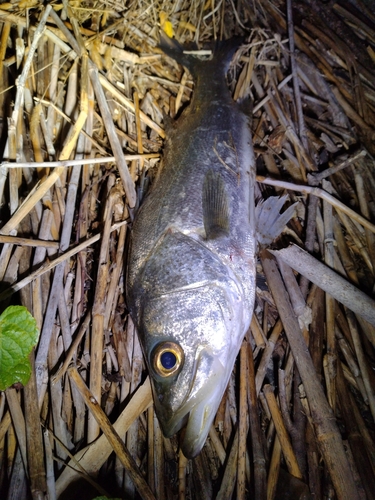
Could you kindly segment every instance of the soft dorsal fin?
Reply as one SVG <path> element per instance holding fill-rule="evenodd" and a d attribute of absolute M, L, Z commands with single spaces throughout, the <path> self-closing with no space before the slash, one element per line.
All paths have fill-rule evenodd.
<path fill-rule="evenodd" d="M 274 239 L 278 237 L 283 231 L 285 226 L 294 215 L 295 209 L 298 202 L 295 203 L 288 208 L 283 213 L 279 214 L 288 196 L 277 197 L 271 197 L 258 203 L 255 210 L 257 224 L 256 229 L 257 239 L 260 246 L 263 247 L 270 245 Z"/>
<path fill-rule="evenodd" d="M 202 196 L 203 221 L 207 239 L 212 239 L 224 234 L 225 235 L 229 233 L 229 204 L 225 186 L 223 179 L 221 175 L 210 170 L 204 178 Z"/>

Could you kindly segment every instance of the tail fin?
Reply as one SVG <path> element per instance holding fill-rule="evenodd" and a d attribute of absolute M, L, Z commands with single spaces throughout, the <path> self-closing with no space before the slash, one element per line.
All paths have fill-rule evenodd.
<path fill-rule="evenodd" d="M 207 60 L 203 60 L 195 55 L 189 53 L 189 51 L 194 51 L 198 50 L 196 45 L 182 46 L 177 40 L 170 38 L 163 32 L 161 32 L 159 46 L 164 53 L 174 59 L 180 64 L 184 66 L 194 75 L 199 67 L 203 64 L 207 64 L 208 61 L 215 61 L 215 65 L 219 61 L 224 73 L 226 73 L 232 58 L 235 52 L 242 43 L 242 39 L 239 37 L 234 37 L 224 41 L 217 41 L 209 44 L 207 48 L 212 50 L 213 56 Z"/>
<path fill-rule="evenodd" d="M 271 244 L 273 240 L 279 236 L 288 222 L 293 216 L 297 202 L 292 205 L 280 215 L 280 211 L 284 204 L 288 196 L 287 195 L 282 197 L 271 197 L 258 203 L 255 210 L 257 225 L 257 239 L 260 246 L 267 246 Z"/>

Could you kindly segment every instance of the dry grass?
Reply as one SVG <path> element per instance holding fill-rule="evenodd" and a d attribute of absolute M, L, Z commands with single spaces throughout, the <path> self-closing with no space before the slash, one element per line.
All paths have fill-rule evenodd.
<path fill-rule="evenodd" d="M 0 141 L 4 160 L 0 167 L 0 274 L 2 310 L 9 304 L 24 304 L 34 316 L 42 334 L 35 354 L 33 376 L 25 389 L 10 388 L 0 395 L 0 498 L 10 498 L 94 498 L 100 494 L 120 498 L 196 499 L 284 499 L 287 491 L 294 498 L 328 498 L 373 499 L 375 488 L 375 326 L 373 294 L 375 279 L 375 178 L 374 174 L 375 102 L 375 16 L 358 0 L 359 11 L 345 1 L 325 6 L 317 0 L 306 0 L 291 7 L 281 2 L 187 1 L 80 2 L 40 4 L 32 0 L 0 4 Z M 157 48 L 160 28 L 172 34 L 181 42 L 202 42 L 239 35 L 245 38 L 227 77 L 235 100 L 250 96 L 253 103 L 252 126 L 258 173 L 257 198 L 288 192 L 291 201 L 298 201 L 297 212 L 277 246 L 288 250 L 261 253 L 255 315 L 205 447 L 197 458 L 188 462 L 179 451 L 179 437 L 164 439 L 154 413 L 150 388 L 138 340 L 127 311 L 124 293 L 126 242 L 134 211 L 159 167 L 164 137 L 163 114 L 175 117 L 191 98 L 192 77 Z M 293 242 L 336 271 L 328 276 L 316 260 L 297 262 Z"/>

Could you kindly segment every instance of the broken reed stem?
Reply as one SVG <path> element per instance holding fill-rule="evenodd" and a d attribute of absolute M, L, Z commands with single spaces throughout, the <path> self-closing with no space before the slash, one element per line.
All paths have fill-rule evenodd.
<path fill-rule="evenodd" d="M 373 300 L 334 271 L 297 246 L 293 244 L 290 247 L 279 250 L 270 250 L 271 254 L 281 259 L 292 268 L 328 293 L 351 310 L 362 317 L 372 325 L 375 326 L 375 301 Z M 375 346 L 375 338 L 373 342 Z"/>
<path fill-rule="evenodd" d="M 26 246 L 31 247 L 40 247 L 49 248 L 53 249 L 58 250 L 59 246 L 59 242 L 46 240 L 41 240 L 12 236 L 0 235 L 0 243 L 8 243 L 14 245 Z"/>
<path fill-rule="evenodd" d="M 51 381 L 52 385 L 56 383 L 65 373 L 73 357 L 76 352 L 79 345 L 82 339 L 88 328 L 89 324 L 91 320 L 91 311 L 88 311 L 84 320 L 81 325 L 78 333 L 75 337 L 68 350 L 65 355 L 65 359 L 64 362 L 57 372 L 51 377 Z"/>
<path fill-rule="evenodd" d="M 291 306 L 283 283 L 275 262 L 268 251 L 262 250 L 260 254 L 262 263 L 266 278 L 274 299 L 288 339 L 294 359 L 301 377 L 310 407 L 311 415 L 320 449 L 331 477 L 339 500 L 344 500 L 348 498 L 357 498 L 358 493 L 345 452 L 340 433 L 330 407 L 329 406 L 322 387 L 319 381 L 303 336 Z"/>
<path fill-rule="evenodd" d="M 278 481 L 281 462 L 281 447 L 279 439 L 276 433 L 275 437 L 269 469 L 269 472 L 267 482 L 267 500 L 274 500 L 276 494 L 276 490 Z"/>
<path fill-rule="evenodd" d="M 302 143 L 305 151 L 308 151 L 308 145 L 302 104 L 301 97 L 298 74 L 298 67 L 295 55 L 294 29 L 292 9 L 292 0 L 286 0 L 287 8 L 287 21 L 289 40 L 289 54 L 292 73 L 293 79 L 294 101 L 296 106 L 298 121 L 298 133 Z"/>
<path fill-rule="evenodd" d="M 27 444 L 28 459 L 30 483 L 30 487 L 33 498 L 37 499 L 44 497 L 47 491 L 46 474 L 43 441 L 38 400 L 34 363 L 35 355 L 33 350 L 30 357 L 32 367 L 30 379 L 24 389 L 25 407 L 26 440 Z"/>
<path fill-rule="evenodd" d="M 112 174 L 108 180 L 107 186 L 108 194 L 107 202 L 103 216 L 104 218 L 104 226 L 103 235 L 98 262 L 98 269 L 94 300 L 92 311 L 92 322 L 90 352 L 90 390 L 97 401 L 101 402 L 102 388 L 103 345 L 104 341 L 104 322 L 106 302 L 106 297 L 109 274 L 109 268 L 110 264 L 109 253 L 110 232 L 112 217 L 113 205 L 115 201 L 112 189 L 115 183 L 115 178 Z M 89 443 L 95 440 L 99 435 L 100 429 L 94 415 L 89 415 L 87 435 Z"/>
<path fill-rule="evenodd" d="M 76 469 L 77 461 L 83 469 L 89 474 L 96 475 L 104 463 L 113 451 L 110 443 L 103 433 L 97 440 L 88 446 L 78 451 L 59 477 L 56 482 L 56 490 L 57 496 L 60 496 L 71 483 L 78 479 L 79 473 Z M 125 434 L 134 421 L 136 419 L 152 405 L 152 396 L 150 382 L 148 377 L 141 387 L 139 387 L 113 425 L 114 429 L 120 434 Z"/>
<path fill-rule="evenodd" d="M 375 423 L 375 399 L 369 371 L 368 362 L 365 356 L 362 345 L 361 340 L 358 329 L 357 323 L 354 316 L 353 312 L 346 310 L 346 316 L 348 321 L 350 332 L 352 337 L 356 355 L 358 362 L 359 367 L 362 375 L 362 378 L 367 395 L 369 407 L 374 421 Z"/>
<path fill-rule="evenodd" d="M 90 165 L 97 164 L 115 163 L 116 159 L 114 156 L 103 156 L 105 157 L 93 158 L 84 158 L 75 160 L 73 159 L 69 160 L 37 162 L 19 162 L 15 163 L 9 162 L 4 162 L 0 163 L 0 167 L 11 169 L 20 168 L 48 168 L 63 167 L 67 168 L 72 166 L 90 164 Z M 123 154 L 124 160 L 129 161 L 147 159 L 160 158 L 160 153 L 139 153 L 137 154 Z"/>
<path fill-rule="evenodd" d="M 19 399 L 19 395 L 15 388 L 9 387 L 5 392 L 13 426 L 16 435 L 19 448 L 22 458 L 22 460 L 25 471 L 29 470 L 28 469 L 26 430 L 25 419 L 21 407 Z"/>
<path fill-rule="evenodd" d="M 247 357 L 247 342 L 243 341 L 240 351 L 240 379 L 239 402 L 238 452 L 237 488 L 237 500 L 244 500 L 246 492 L 246 479 L 245 475 L 246 463 L 247 427 L 248 416 L 247 395 L 247 382 L 248 378 Z"/>
<path fill-rule="evenodd" d="M 89 73 L 91 81 L 102 117 L 115 158 L 118 169 L 124 188 L 130 208 L 134 207 L 136 203 L 136 193 L 133 181 L 131 177 L 125 160 L 123 154 L 122 148 L 118 137 L 116 133 L 114 124 L 111 113 L 109 109 L 104 91 L 100 81 L 99 73 L 95 65 L 91 62 L 89 70 Z"/>
<path fill-rule="evenodd" d="M 186 469 L 188 465 L 188 460 L 184 455 L 182 451 L 180 450 L 178 457 L 178 500 L 185 500 L 186 496 Z"/>
<path fill-rule="evenodd" d="M 325 297 L 326 305 L 326 339 L 327 345 L 325 358 L 327 362 L 327 372 L 326 380 L 328 400 L 335 414 L 336 407 L 336 365 L 337 361 L 335 331 L 335 300 L 331 295 L 326 293 Z M 332 269 L 334 268 L 334 247 L 333 220 L 332 207 L 327 201 L 323 201 L 324 244 L 324 261 L 327 266 Z M 327 181 L 323 180 L 323 186 L 327 192 L 331 193 L 332 189 L 331 184 Z"/>
<path fill-rule="evenodd" d="M 223 472 L 221 485 L 216 500 L 226 500 L 232 497 L 233 492 L 236 484 L 237 471 L 238 453 L 238 430 L 237 428 L 232 444 L 227 461 L 224 473 Z"/>
<path fill-rule="evenodd" d="M 289 472 L 295 477 L 302 478 L 302 475 L 298 465 L 296 457 L 294 452 L 278 406 L 272 387 L 267 383 L 263 388 L 263 392 L 266 398 L 268 406 L 272 416 L 276 431 Z"/>
<path fill-rule="evenodd" d="M 248 378 L 248 393 L 249 419 L 252 447 L 254 475 L 254 497 L 258 500 L 265 500 L 267 495 L 267 484 L 266 461 L 264 454 L 263 445 L 262 433 L 259 416 L 255 379 L 255 371 L 253 355 L 249 341 L 247 342 Z"/>
<path fill-rule="evenodd" d="M 68 374 L 70 378 L 75 384 L 89 409 L 92 414 L 111 445 L 114 451 L 129 474 L 143 500 L 156 500 L 155 497 L 141 474 L 134 460 L 130 455 L 123 442 L 96 400 L 85 384 L 75 367 L 68 368 Z"/>
<path fill-rule="evenodd" d="M 34 58 L 34 55 L 40 40 L 44 32 L 46 23 L 52 8 L 51 4 L 47 5 L 35 31 L 32 43 L 31 43 L 23 68 L 22 72 L 18 79 L 16 97 L 12 114 L 10 121 L 11 126 L 17 127 L 19 123 L 19 114 L 24 103 L 24 92 L 30 68 Z M 2 174 L 0 177 L 0 200 L 2 200 L 6 176 L 6 170 L 1 167 Z M 8 147 L 6 145 L 4 157 L 7 156 Z"/>

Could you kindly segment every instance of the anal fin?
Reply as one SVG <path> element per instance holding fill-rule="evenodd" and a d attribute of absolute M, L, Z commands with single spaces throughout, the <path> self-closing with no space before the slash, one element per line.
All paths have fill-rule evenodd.
<path fill-rule="evenodd" d="M 225 186 L 223 179 L 221 175 L 210 170 L 206 175 L 203 184 L 202 197 L 203 221 L 207 239 L 212 239 L 229 233 L 229 204 Z"/>

